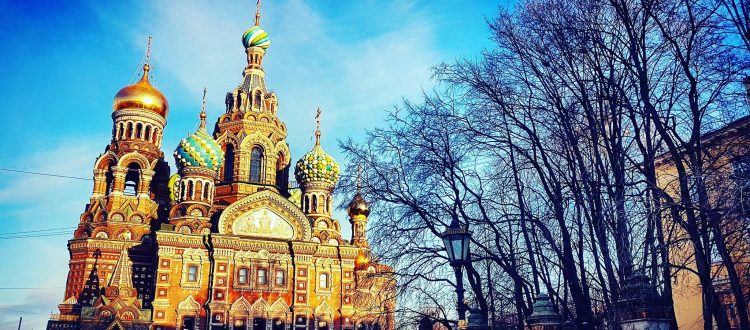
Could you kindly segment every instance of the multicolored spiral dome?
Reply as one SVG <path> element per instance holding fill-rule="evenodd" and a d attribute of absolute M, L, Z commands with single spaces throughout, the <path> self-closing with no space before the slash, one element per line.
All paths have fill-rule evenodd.
<path fill-rule="evenodd" d="M 263 49 L 267 49 L 270 44 L 270 40 L 267 32 L 258 26 L 253 26 L 244 33 L 242 38 L 243 44 L 245 48 L 254 47 L 259 47 Z"/>
<path fill-rule="evenodd" d="M 329 155 L 323 150 L 321 146 L 316 144 L 316 145 L 311 151 L 306 154 L 296 163 L 295 170 L 295 178 L 300 185 L 310 182 L 326 182 L 334 185 L 338 182 L 340 170 L 338 163 Z"/>
<path fill-rule="evenodd" d="M 204 167 L 213 170 L 217 170 L 222 166 L 223 160 L 223 155 L 220 147 L 216 141 L 209 135 L 205 128 L 201 127 L 194 133 L 186 138 L 181 140 L 174 153 L 177 166 L 181 168 L 188 166 Z"/>

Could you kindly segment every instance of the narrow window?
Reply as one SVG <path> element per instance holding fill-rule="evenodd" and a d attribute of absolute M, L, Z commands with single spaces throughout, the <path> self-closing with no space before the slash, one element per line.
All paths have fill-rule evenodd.
<path fill-rule="evenodd" d="M 133 124 L 130 122 L 128 122 L 127 125 L 127 134 L 126 138 L 131 139 L 133 138 Z"/>
<path fill-rule="evenodd" d="M 327 273 L 324 273 L 320 275 L 319 283 L 319 287 L 322 288 L 328 288 L 329 284 L 329 280 L 328 275 Z"/>
<path fill-rule="evenodd" d="M 257 275 L 257 284 L 263 284 L 263 285 L 267 284 L 267 271 L 264 269 L 259 269 Z"/>
<path fill-rule="evenodd" d="M 238 272 L 238 283 L 241 284 L 247 284 L 247 280 L 248 270 L 245 268 L 240 268 Z"/>
<path fill-rule="evenodd" d="M 190 282 L 197 282 L 197 266 L 189 266 L 188 268 L 187 281 Z"/>
<path fill-rule="evenodd" d="M 277 270 L 275 274 L 275 284 L 278 285 L 283 285 L 285 281 L 284 282 L 284 278 L 285 276 L 284 271 L 280 270 Z"/>
<path fill-rule="evenodd" d="M 229 182 L 233 181 L 234 163 L 235 154 L 233 145 L 227 143 L 226 147 L 224 163 L 224 181 Z"/>
<path fill-rule="evenodd" d="M 151 126 L 149 125 L 147 125 L 145 131 L 145 135 L 144 139 L 148 141 L 151 141 Z"/>
<path fill-rule="evenodd" d="M 142 137 L 142 125 L 141 123 L 137 123 L 136 128 L 136 138 L 141 139 Z"/>
<path fill-rule="evenodd" d="M 257 146 L 254 146 L 251 151 L 250 174 L 250 182 L 257 183 L 261 183 L 262 173 L 263 152 L 261 148 Z"/>
<path fill-rule="evenodd" d="M 188 181 L 187 186 L 187 194 L 186 199 L 192 199 L 193 195 L 193 183 L 192 181 Z"/>
<path fill-rule="evenodd" d="M 317 195 L 313 195 L 312 198 L 312 212 L 317 212 L 317 208 L 318 202 Z"/>

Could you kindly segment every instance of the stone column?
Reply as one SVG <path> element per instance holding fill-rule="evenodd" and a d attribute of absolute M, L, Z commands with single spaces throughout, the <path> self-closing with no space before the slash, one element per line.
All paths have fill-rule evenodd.
<path fill-rule="evenodd" d="M 128 169 L 127 167 L 116 166 L 112 168 L 114 179 L 112 195 L 118 196 L 122 196 L 124 191 L 125 179 Z"/>

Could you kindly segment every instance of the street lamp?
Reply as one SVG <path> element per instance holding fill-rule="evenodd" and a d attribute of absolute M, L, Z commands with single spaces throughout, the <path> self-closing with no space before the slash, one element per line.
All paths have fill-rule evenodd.
<path fill-rule="evenodd" d="M 469 245 L 471 234 L 466 227 L 461 227 L 457 220 L 453 219 L 451 223 L 442 234 L 441 236 L 447 252 L 450 265 L 453 267 L 457 281 L 456 291 L 458 298 L 457 310 L 459 315 L 459 320 L 466 320 L 466 312 L 469 308 L 464 302 L 464 294 L 462 270 L 461 267 L 470 262 L 469 251 Z"/>

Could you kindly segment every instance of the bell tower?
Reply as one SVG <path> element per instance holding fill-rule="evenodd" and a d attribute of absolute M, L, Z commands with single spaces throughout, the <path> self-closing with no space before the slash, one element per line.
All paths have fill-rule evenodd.
<path fill-rule="evenodd" d="M 263 190 L 272 190 L 288 196 L 290 153 L 289 148 L 285 140 L 287 133 L 285 124 L 278 118 L 278 101 L 275 93 L 267 88 L 266 75 L 262 65 L 265 56 L 270 44 L 268 33 L 260 27 L 260 2 L 256 8 L 254 25 L 243 33 L 242 42 L 247 58 L 247 64 L 243 71 L 243 79 L 237 87 L 226 94 L 225 100 L 226 110 L 215 125 L 214 132 L 224 154 L 225 163 L 219 172 L 219 181 L 216 188 L 217 204 L 226 205 L 252 193 Z"/>
<path fill-rule="evenodd" d="M 169 175 L 169 169 L 161 149 L 163 131 L 166 125 L 169 106 L 166 98 L 150 81 L 151 37 L 148 46 L 142 69 L 142 75 L 138 81 L 121 89 L 114 97 L 111 116 L 113 121 L 111 141 L 94 163 L 93 176 L 94 182 L 91 196 L 72 239 L 68 245 L 71 257 L 65 293 L 65 302 L 61 307 L 61 312 L 89 306 L 100 296 L 97 290 L 85 290 L 101 283 L 109 283 L 114 274 L 112 270 L 124 249 L 129 249 L 130 254 L 125 256 L 133 267 L 133 273 L 145 277 L 152 269 L 152 257 L 150 250 L 152 229 L 162 220 L 166 220 L 168 198 L 166 186 Z M 152 298 L 152 278 L 133 284 L 133 296 L 143 307 L 148 307 Z"/>

